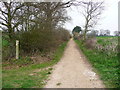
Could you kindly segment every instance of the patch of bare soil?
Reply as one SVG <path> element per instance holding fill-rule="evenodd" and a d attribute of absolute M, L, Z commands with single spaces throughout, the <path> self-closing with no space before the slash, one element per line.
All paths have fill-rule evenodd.
<path fill-rule="evenodd" d="M 47 83 L 45 87 L 46 88 L 103 88 L 106 86 L 104 86 L 102 81 L 100 80 L 98 75 L 93 70 L 93 69 L 90 64 L 86 59 L 84 55 L 82 53 L 78 48 L 74 41 L 72 40 L 70 40 L 65 51 L 63 56 L 58 64 L 57 64 L 52 68 L 54 68 L 52 73 L 49 78 L 50 79 Z"/>
<path fill-rule="evenodd" d="M 51 60 L 47 57 L 38 56 L 34 56 L 30 58 L 32 59 L 34 63 L 41 63 L 46 62 Z"/>

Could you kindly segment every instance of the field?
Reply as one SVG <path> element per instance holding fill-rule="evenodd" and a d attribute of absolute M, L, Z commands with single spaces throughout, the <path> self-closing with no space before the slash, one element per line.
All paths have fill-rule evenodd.
<path fill-rule="evenodd" d="M 114 56 L 117 55 L 118 51 L 118 37 L 97 37 L 97 41 L 96 48 L 100 46 L 99 51 L 103 51 L 106 52 L 106 53 Z"/>
<path fill-rule="evenodd" d="M 5 88 L 41 88 L 45 85 L 48 75 L 51 74 L 51 70 L 52 70 L 51 66 L 58 62 L 63 54 L 63 52 L 65 48 L 67 43 L 63 43 L 63 45 L 62 43 L 56 51 L 54 55 L 54 56 L 53 60 L 49 61 L 50 62 L 45 62 L 41 64 L 33 64 L 26 66 L 15 69 L 3 69 L 2 74 L 3 78 L 2 83 L 2 87 Z M 5 66 L 4 64 L 3 67 Z M 23 60 L 22 61 L 23 63 Z"/>
<path fill-rule="evenodd" d="M 103 80 L 105 85 L 106 85 L 107 88 L 117 88 L 119 87 L 120 89 L 120 84 L 119 79 L 120 81 L 119 76 L 120 72 L 119 68 L 120 70 L 120 64 L 118 58 L 119 60 L 118 55 L 118 37 L 97 37 L 97 42 L 94 49 L 87 49 L 86 46 L 81 43 L 81 41 L 75 40 L 75 41 L 79 46 L 80 48 L 86 56 L 90 62 L 97 71 L 97 73 L 99 73 L 101 80 Z"/>

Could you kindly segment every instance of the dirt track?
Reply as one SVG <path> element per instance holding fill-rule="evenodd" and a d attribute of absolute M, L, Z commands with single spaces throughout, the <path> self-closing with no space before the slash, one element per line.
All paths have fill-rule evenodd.
<path fill-rule="evenodd" d="M 91 66 L 85 58 L 81 51 L 78 48 L 74 41 L 71 39 L 68 44 L 66 49 L 65 50 L 64 54 L 60 61 L 53 67 L 54 69 L 49 79 L 50 79 L 47 83 L 45 87 L 46 88 L 104 88 L 104 86 L 96 73 L 94 72 L 93 71 Z"/>

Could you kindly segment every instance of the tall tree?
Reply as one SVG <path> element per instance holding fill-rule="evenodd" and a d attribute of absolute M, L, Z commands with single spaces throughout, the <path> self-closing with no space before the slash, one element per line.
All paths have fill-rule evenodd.
<path fill-rule="evenodd" d="M 4 29 L 8 34 L 11 41 L 12 41 L 15 33 L 14 32 L 15 29 L 20 23 L 17 19 L 15 20 L 16 15 L 15 17 L 15 15 L 17 11 L 18 10 L 25 5 L 20 3 L 14 2 L 8 2 L 10 3 L 6 2 L 1 2 L 0 5 L 1 3 L 0 11 L 0 15 L 1 13 L 0 18 L 0 26 L 1 24 L 0 28 Z"/>
<path fill-rule="evenodd" d="M 73 29 L 72 33 L 77 32 L 78 34 L 81 30 L 82 32 L 81 27 L 77 26 Z"/>
<path fill-rule="evenodd" d="M 85 1 L 81 1 L 80 4 L 81 5 L 83 9 L 82 13 L 85 19 L 84 32 L 84 41 L 86 38 L 86 34 L 89 30 L 89 29 L 94 27 L 97 23 L 100 18 L 101 15 L 103 10 L 104 10 L 104 4 L 103 6 L 104 2 L 99 2 L 91 0 L 88 1 L 84 2 Z"/>
<path fill-rule="evenodd" d="M 67 13 L 65 8 L 70 7 L 71 6 L 70 2 L 65 3 L 61 2 L 42 2 L 34 4 L 34 7 L 37 8 L 38 12 L 39 15 L 35 17 L 40 19 L 39 20 L 38 22 L 38 19 L 35 19 L 33 20 L 42 24 L 42 26 L 46 26 L 42 28 L 46 28 L 50 30 L 51 29 L 54 27 L 56 27 L 60 22 L 64 23 L 65 21 L 69 19 L 67 15 L 65 14 Z"/>
<path fill-rule="evenodd" d="M 72 5 L 72 1 L 71 0 L 67 2 L 39 2 L 41 3 L 35 2 L 34 3 L 28 2 L 22 2 L 24 3 L 16 2 L 0 2 L 0 5 L 3 7 L 0 7 L 0 24 L 3 31 L 3 29 L 7 32 L 9 36 L 11 41 L 13 40 L 15 33 L 15 31 L 19 31 L 21 30 L 25 31 L 32 30 L 32 28 L 41 28 L 41 30 L 45 29 L 47 30 L 51 30 L 53 28 L 57 27 L 60 22 L 64 23 L 67 19 L 68 21 L 68 16 L 66 14 L 66 8 L 70 7 Z"/>
<path fill-rule="evenodd" d="M 0 28 L 3 29 L 1 30 L 6 32 L 5 35 L 6 33 L 9 37 L 9 42 L 10 40 L 9 46 L 6 47 L 9 48 L 9 51 L 6 52 L 10 52 L 9 57 L 13 57 L 15 54 L 15 48 L 14 50 L 15 46 L 14 48 L 15 44 L 15 41 L 16 37 L 15 39 L 16 33 L 14 32 L 18 29 L 17 28 L 19 25 L 20 24 L 19 19 L 16 14 L 16 13 L 20 8 L 24 6 L 25 5 L 19 2 L 0 2 L 0 6 L 1 4 L 0 9 Z"/>

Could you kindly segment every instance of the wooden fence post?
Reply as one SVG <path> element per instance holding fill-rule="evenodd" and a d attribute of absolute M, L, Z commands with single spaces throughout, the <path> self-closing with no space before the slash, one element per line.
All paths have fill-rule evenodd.
<path fill-rule="evenodd" d="M 16 40 L 16 59 L 19 59 L 19 42 L 20 41 Z"/>

